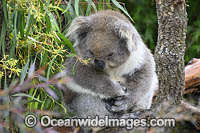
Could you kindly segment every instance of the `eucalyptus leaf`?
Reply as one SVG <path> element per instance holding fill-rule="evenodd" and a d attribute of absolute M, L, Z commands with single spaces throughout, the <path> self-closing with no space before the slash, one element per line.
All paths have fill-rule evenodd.
<path fill-rule="evenodd" d="M 42 103 L 43 102 L 38 99 L 33 97 L 33 96 L 23 93 L 18 93 L 11 95 L 14 97 L 27 97 L 33 99 L 38 102 Z"/>

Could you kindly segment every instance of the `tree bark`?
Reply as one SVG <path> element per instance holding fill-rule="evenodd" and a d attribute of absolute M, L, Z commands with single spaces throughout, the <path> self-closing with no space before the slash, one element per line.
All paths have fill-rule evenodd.
<path fill-rule="evenodd" d="M 158 34 L 157 45 L 155 51 L 155 60 L 157 65 L 156 67 L 159 80 L 159 87 L 158 94 L 155 100 L 155 104 L 158 104 L 164 102 L 162 101 L 169 98 L 174 101 L 174 104 L 178 104 L 181 102 L 184 89 L 184 61 L 185 43 L 186 35 L 187 21 L 187 17 L 185 0 L 156 0 L 156 4 L 158 21 Z"/>

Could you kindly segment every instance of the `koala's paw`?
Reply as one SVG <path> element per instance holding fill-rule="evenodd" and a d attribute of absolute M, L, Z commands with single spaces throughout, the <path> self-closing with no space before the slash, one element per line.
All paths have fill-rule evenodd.
<path fill-rule="evenodd" d="M 128 92 L 126 87 L 122 86 L 117 82 L 115 84 L 115 88 L 118 89 L 114 92 L 116 93 L 116 97 L 123 96 L 129 95 L 128 94 Z"/>
<path fill-rule="evenodd" d="M 131 119 L 129 118 L 135 119 L 136 118 L 140 118 L 141 112 L 139 111 L 135 111 L 137 112 L 132 112 L 127 114 L 123 114 L 120 118 L 127 119 Z"/>
<path fill-rule="evenodd" d="M 128 98 L 124 96 L 122 96 L 112 99 L 109 100 L 105 102 L 106 108 L 108 111 L 118 113 L 126 112 L 128 111 L 134 106 L 131 100 Z"/>
<path fill-rule="evenodd" d="M 123 97 L 127 95 L 128 95 L 127 90 L 127 88 L 122 86 L 121 85 L 118 89 L 118 94 L 115 96 L 119 97 Z"/>

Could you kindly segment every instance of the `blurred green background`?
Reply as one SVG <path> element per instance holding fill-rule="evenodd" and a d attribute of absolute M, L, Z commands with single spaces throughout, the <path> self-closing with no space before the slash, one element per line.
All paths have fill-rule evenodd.
<path fill-rule="evenodd" d="M 133 19 L 135 23 L 135 26 L 141 35 L 144 41 L 148 46 L 150 49 L 154 50 L 156 44 L 157 38 L 157 31 L 158 23 L 157 25 L 156 7 L 155 0 L 118 0 L 125 3 L 126 7 L 126 8 Z M 200 56 L 200 10 L 199 5 L 200 7 L 200 1 L 198 0 L 187 0 L 186 3 L 187 4 L 188 22 L 187 34 L 186 45 L 185 61 L 186 65 L 192 58 L 199 58 Z"/>

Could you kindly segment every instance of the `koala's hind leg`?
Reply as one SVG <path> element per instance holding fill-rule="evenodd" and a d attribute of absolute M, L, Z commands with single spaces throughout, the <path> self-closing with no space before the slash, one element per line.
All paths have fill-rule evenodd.
<path fill-rule="evenodd" d="M 72 109 L 75 113 L 77 117 L 82 118 L 87 118 L 89 116 L 93 117 L 97 116 L 101 118 L 104 118 L 106 115 L 110 117 L 115 117 L 112 112 L 111 114 L 105 107 L 105 103 L 101 98 L 92 96 L 90 95 L 84 94 L 80 94 L 74 98 L 72 102 L 71 107 L 74 109 Z"/>
<path fill-rule="evenodd" d="M 96 115 L 99 118 L 104 118 L 106 116 L 110 117 L 108 118 L 112 118 L 117 117 L 114 114 L 108 111 L 107 110 L 105 107 L 105 103 L 101 98 L 92 96 L 90 95 L 84 94 L 80 94 L 75 97 L 74 98 L 71 104 L 70 103 L 71 110 L 75 113 L 75 117 L 78 118 L 96 118 Z M 106 127 L 92 127 L 92 125 L 89 127 L 87 124 L 84 128 L 84 126 L 80 126 L 81 132 L 82 133 L 91 133 L 96 131 L 94 130 L 100 130 Z"/>

